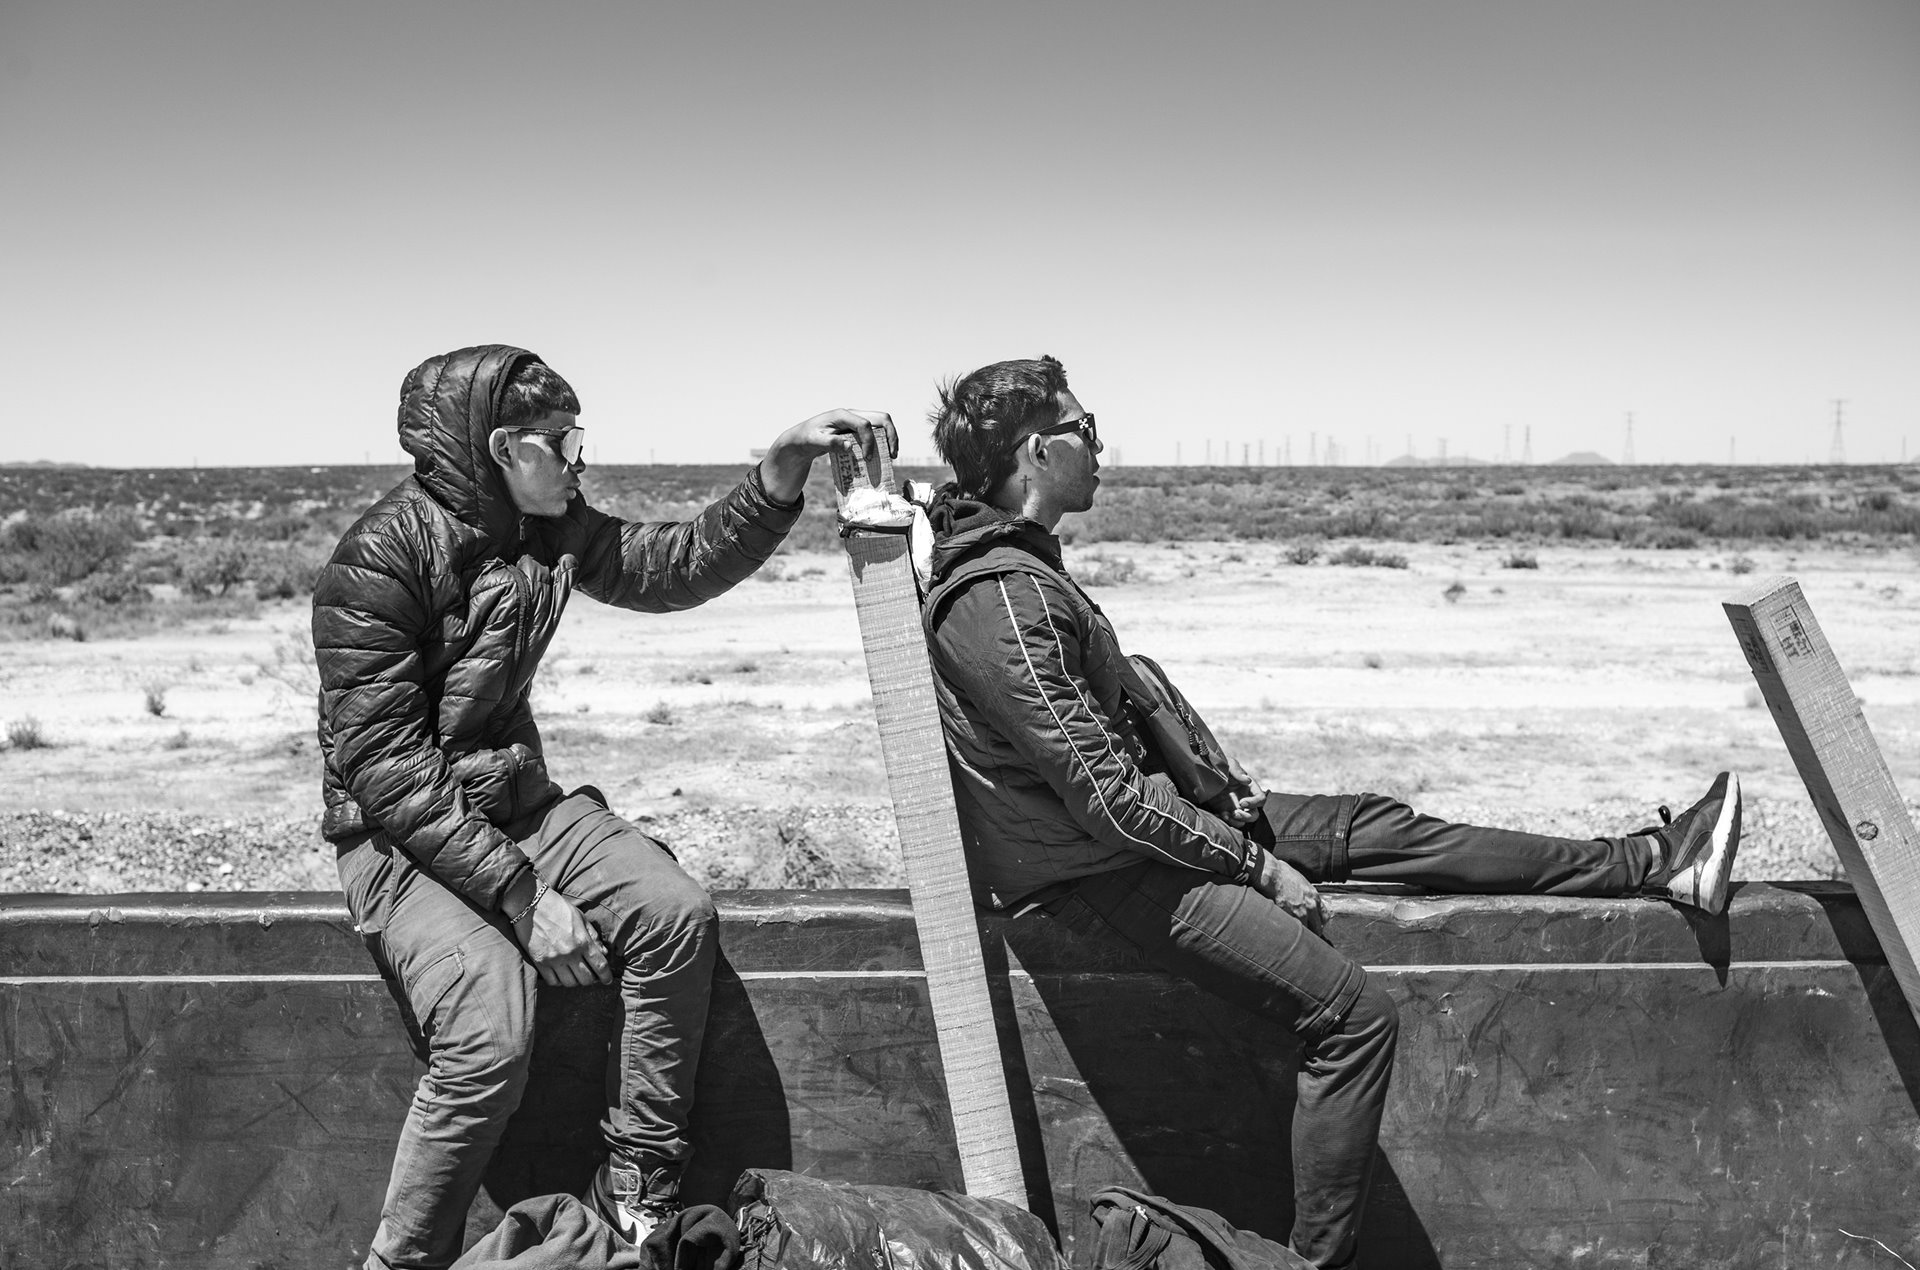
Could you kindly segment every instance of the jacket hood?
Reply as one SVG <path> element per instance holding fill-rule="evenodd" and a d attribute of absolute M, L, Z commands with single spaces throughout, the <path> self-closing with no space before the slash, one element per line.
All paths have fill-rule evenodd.
<path fill-rule="evenodd" d="M 927 507 L 927 517 L 933 530 L 932 579 L 935 584 L 962 561 L 988 545 L 1017 545 L 1034 552 L 1063 570 L 1059 540 L 1039 523 L 960 493 L 956 485 L 950 482 L 936 490 Z"/>
<path fill-rule="evenodd" d="M 487 453 L 487 441 L 503 404 L 506 383 L 514 370 L 524 362 L 542 360 L 528 350 L 502 345 L 485 345 L 461 349 L 428 359 L 410 373 L 403 382 L 398 418 L 400 444 L 414 459 L 415 480 L 451 515 L 503 548 L 518 542 L 521 516 L 512 501 L 500 470 Z"/>

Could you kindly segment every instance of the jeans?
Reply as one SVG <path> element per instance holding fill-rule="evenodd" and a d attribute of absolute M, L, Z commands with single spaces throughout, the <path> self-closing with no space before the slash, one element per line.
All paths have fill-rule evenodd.
<path fill-rule="evenodd" d="M 467 1213 L 488 1162 L 525 1088 L 538 976 L 501 915 L 478 909 L 423 870 L 379 833 L 340 844 L 339 867 L 349 910 L 399 1005 L 416 1051 L 427 1065 L 402 1128 L 369 1266 L 408 1270 L 440 1270 L 458 1257 Z M 583 792 L 505 828 L 552 887 L 573 902 L 602 939 L 617 975 L 622 1008 L 617 1039 L 609 1054 L 603 1130 L 612 1158 L 649 1176 L 651 1194 L 671 1194 L 688 1153 L 687 1128 L 717 949 L 716 916 L 710 899 L 662 847 Z"/>
<path fill-rule="evenodd" d="M 1115 933 L 1159 967 L 1290 1029 L 1303 1044 L 1291 1144 L 1295 1177 L 1294 1249 L 1320 1268 L 1353 1263 L 1397 1037 L 1397 1014 L 1391 998 L 1356 964 L 1258 892 L 1203 872 L 1145 860 L 1120 870 L 1076 879 L 1042 905 L 1042 910 L 1082 931 Z M 1574 840 L 1447 823 L 1377 795 L 1299 795 L 1270 793 L 1252 836 L 1314 882 L 1364 881 L 1410 883 L 1441 891 L 1618 895 L 1638 887 L 1653 861 L 1645 838 Z"/>

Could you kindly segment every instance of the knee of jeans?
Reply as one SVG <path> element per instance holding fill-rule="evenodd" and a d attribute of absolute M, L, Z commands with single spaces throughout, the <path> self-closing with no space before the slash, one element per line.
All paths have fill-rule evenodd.
<path fill-rule="evenodd" d="M 1369 979 L 1341 1025 L 1340 1031 L 1356 1038 L 1376 1038 L 1383 1054 L 1391 1056 L 1396 1048 L 1399 1025 L 1397 1007 L 1391 995 L 1378 983 Z"/>
<path fill-rule="evenodd" d="M 632 922 L 627 941 L 629 953 L 640 953 L 651 949 L 670 948 L 696 953 L 717 944 L 718 914 L 711 896 L 691 879 L 681 878 L 649 896 L 645 911 Z"/>

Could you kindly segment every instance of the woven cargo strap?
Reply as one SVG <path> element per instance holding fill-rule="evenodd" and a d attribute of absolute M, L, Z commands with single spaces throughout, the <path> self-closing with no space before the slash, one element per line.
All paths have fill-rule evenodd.
<path fill-rule="evenodd" d="M 854 595 L 886 769 L 913 904 L 966 1193 L 1028 1206 L 985 970 L 980 931 L 972 900 L 911 563 L 904 501 L 899 499 L 883 444 L 878 458 L 864 463 L 845 451 L 834 451 L 834 476 L 842 507 L 841 530 L 849 557 Z"/>

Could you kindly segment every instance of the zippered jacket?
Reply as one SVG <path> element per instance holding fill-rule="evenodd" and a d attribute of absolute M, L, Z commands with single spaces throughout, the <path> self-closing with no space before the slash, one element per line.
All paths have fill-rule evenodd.
<path fill-rule="evenodd" d="M 324 835 L 335 842 L 376 828 L 442 883 L 488 911 L 530 864 L 500 827 L 551 802 L 560 792 L 548 774 L 528 697 L 535 672 L 574 590 L 609 604 L 650 613 L 684 609 L 712 599 L 752 573 L 777 547 L 801 509 L 773 502 L 754 471 L 733 490 L 686 523 L 632 523 L 592 509 L 577 495 L 561 517 L 520 517 L 486 448 L 510 373 L 534 354 L 504 345 L 462 349 L 425 363 L 403 386 L 399 435 L 416 468 L 347 530 L 315 584 L 312 632 L 320 681 L 318 734 L 323 763 Z"/>
<path fill-rule="evenodd" d="M 1096 605 L 1065 571 L 1058 539 L 1038 524 L 944 490 L 929 509 L 935 537 L 931 583 L 923 610 L 962 832 L 977 898 L 993 907 L 1008 907 L 1048 885 L 1153 859 L 1247 883 L 1258 869 L 1258 848 L 1241 831 L 1181 798 L 1169 779 L 1142 766 L 1151 761 L 1124 695 L 1119 668 L 1124 657 L 1111 626 Z"/>

